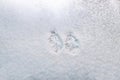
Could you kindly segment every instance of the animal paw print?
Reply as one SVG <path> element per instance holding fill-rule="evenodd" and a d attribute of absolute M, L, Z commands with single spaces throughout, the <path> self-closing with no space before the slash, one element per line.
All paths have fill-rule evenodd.
<path fill-rule="evenodd" d="M 52 49 L 55 53 L 59 53 L 62 49 L 63 47 L 63 43 L 61 38 L 57 32 L 56 31 L 52 31 L 51 30 L 50 35 L 49 39 L 48 39 Z"/>
<path fill-rule="evenodd" d="M 74 35 L 72 32 L 69 32 L 67 35 L 65 42 L 65 49 L 68 53 L 72 55 L 76 55 L 79 54 L 79 50 L 80 44 L 79 46 L 79 41 Z"/>

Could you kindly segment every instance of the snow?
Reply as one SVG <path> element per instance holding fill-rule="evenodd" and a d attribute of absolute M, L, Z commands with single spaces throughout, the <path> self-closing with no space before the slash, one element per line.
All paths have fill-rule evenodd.
<path fill-rule="evenodd" d="M 120 13 L 119 0 L 0 0 L 0 80 L 119 80 L 120 78 L 120 38 Z"/>

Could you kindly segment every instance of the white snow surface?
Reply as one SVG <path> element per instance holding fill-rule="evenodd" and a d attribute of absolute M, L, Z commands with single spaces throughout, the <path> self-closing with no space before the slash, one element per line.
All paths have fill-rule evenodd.
<path fill-rule="evenodd" d="M 0 80 L 120 80 L 120 0 L 0 0 Z"/>

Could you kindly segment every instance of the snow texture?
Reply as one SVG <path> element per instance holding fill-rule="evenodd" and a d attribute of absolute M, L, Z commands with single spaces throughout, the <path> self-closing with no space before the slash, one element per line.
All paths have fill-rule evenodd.
<path fill-rule="evenodd" d="M 120 80 L 120 0 L 0 0 L 0 80 Z"/>

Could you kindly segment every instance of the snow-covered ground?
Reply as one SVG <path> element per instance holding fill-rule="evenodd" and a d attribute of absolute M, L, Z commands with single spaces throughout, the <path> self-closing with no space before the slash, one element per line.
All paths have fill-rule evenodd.
<path fill-rule="evenodd" d="M 0 0 L 0 80 L 120 80 L 120 0 Z"/>

